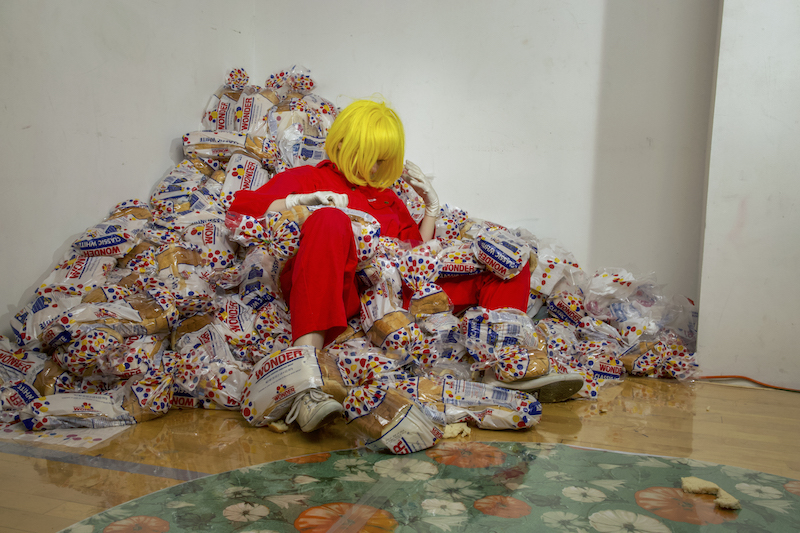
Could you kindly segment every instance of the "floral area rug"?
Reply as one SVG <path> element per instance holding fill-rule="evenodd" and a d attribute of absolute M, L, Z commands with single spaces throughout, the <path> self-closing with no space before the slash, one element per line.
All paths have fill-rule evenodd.
<path fill-rule="evenodd" d="M 634 455 L 551 444 L 503 442 L 444 442 L 426 451 L 403 456 L 393 456 L 361 449 L 316 454 L 257 465 L 184 483 L 109 509 L 62 531 L 71 533 L 282 532 L 477 532 L 530 532 L 534 531 L 654 533 L 707 531 L 779 533 L 800 531 L 800 481 L 750 470 L 687 459 Z M 692 476 L 713 482 L 739 500 L 743 509 L 734 511 L 716 508 L 712 495 L 682 493 L 681 478 Z"/>

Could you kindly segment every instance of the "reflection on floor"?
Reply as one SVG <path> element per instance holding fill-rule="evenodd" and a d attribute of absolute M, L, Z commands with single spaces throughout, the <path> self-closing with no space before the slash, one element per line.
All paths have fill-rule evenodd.
<path fill-rule="evenodd" d="M 343 422 L 308 435 L 294 429 L 282 435 L 249 426 L 237 412 L 189 410 L 172 412 L 162 418 L 125 429 L 91 447 L 74 447 L 6 438 L 0 441 L 0 474 L 5 482 L 0 490 L 0 532 L 55 532 L 101 511 L 149 493 L 206 475 L 305 454 L 350 448 L 353 442 Z M 800 445 L 795 437 L 800 433 L 800 395 L 790 392 L 729 386 L 702 382 L 684 383 L 630 377 L 622 383 L 603 387 L 598 401 L 579 400 L 545 405 L 541 424 L 524 432 L 495 432 L 476 430 L 459 441 L 505 441 L 561 443 L 595 448 L 688 458 L 746 468 L 800 480 Z"/>
<path fill-rule="evenodd" d="M 598 450 L 552 443 L 448 441 L 426 450 L 398 457 L 360 449 L 315 453 L 243 468 L 194 480 L 147 495 L 93 516 L 66 529 L 63 533 L 125 532 L 194 533 L 200 530 L 212 533 L 334 532 L 483 533 L 487 532 L 520 533 L 548 530 L 571 532 L 603 531 L 651 533 L 695 533 L 711 531 L 770 532 L 800 532 L 800 481 L 747 469 L 684 458 L 671 458 Z M 685 493 L 682 488 L 684 478 L 695 478 L 708 490 L 726 491 L 718 503 L 716 494 Z"/>

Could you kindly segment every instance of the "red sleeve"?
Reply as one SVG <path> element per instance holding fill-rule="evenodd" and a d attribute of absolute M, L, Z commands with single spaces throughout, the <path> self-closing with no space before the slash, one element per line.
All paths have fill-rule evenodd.
<path fill-rule="evenodd" d="M 394 210 L 398 217 L 400 226 L 397 237 L 401 240 L 409 243 L 413 246 L 415 246 L 423 241 L 420 233 L 418 224 L 414 220 L 405 204 L 394 192 L 389 189 L 388 192 L 393 196 L 394 204 Z"/>
<path fill-rule="evenodd" d="M 260 218 L 264 215 L 267 209 L 275 200 L 284 199 L 290 194 L 314 192 L 318 190 L 317 177 L 314 167 L 302 166 L 287 170 L 278 174 L 257 190 L 241 190 L 235 193 L 234 199 L 230 207 L 229 212 Z"/>

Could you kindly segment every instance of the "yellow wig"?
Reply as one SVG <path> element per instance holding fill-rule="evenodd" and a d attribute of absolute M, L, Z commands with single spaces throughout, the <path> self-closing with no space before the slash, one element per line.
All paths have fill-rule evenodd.
<path fill-rule="evenodd" d="M 369 100 L 357 100 L 349 105 L 337 116 L 328 133 L 325 146 L 329 158 L 347 178 L 349 182 L 358 185 L 367 185 L 381 189 L 387 188 L 399 178 L 403 170 L 404 152 L 404 131 L 401 120 L 393 110 L 384 104 Z M 372 175 L 372 169 L 377 162 L 379 166 L 376 173 Z"/>

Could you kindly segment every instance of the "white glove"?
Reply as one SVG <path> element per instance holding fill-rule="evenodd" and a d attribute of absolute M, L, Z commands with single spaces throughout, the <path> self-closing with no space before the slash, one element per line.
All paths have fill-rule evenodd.
<path fill-rule="evenodd" d="M 345 194 L 336 193 L 329 191 L 319 191 L 314 193 L 302 194 L 291 194 L 286 197 L 285 201 L 287 210 L 299 205 L 304 205 L 308 206 L 315 205 L 324 205 L 342 208 L 347 207 L 350 198 Z"/>
<path fill-rule="evenodd" d="M 431 184 L 431 178 L 426 177 L 419 167 L 410 161 L 406 160 L 402 177 L 420 196 L 423 200 L 426 206 L 425 216 L 438 217 L 440 209 L 438 196 L 433 188 Z"/>

